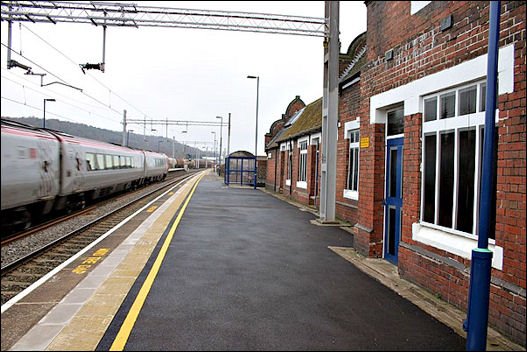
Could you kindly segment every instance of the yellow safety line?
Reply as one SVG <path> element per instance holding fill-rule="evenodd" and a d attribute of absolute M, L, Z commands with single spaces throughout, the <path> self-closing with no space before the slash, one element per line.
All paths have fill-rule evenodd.
<path fill-rule="evenodd" d="M 204 175 L 203 173 L 196 182 L 190 194 L 187 198 L 168 234 L 162 247 L 153 265 L 134 302 L 119 331 L 109 351 L 122 351 L 124 348 L 137 318 L 149 292 L 167 251 L 176 229 L 189 202 L 199 182 Z"/>

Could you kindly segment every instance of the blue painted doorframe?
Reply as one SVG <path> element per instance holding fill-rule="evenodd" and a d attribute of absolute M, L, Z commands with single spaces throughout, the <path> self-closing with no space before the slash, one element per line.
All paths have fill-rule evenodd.
<path fill-rule="evenodd" d="M 386 154 L 386 176 L 385 199 L 384 203 L 385 209 L 384 240 L 384 258 L 394 264 L 398 263 L 398 248 L 400 239 L 401 231 L 402 189 L 402 173 L 403 151 L 404 138 L 387 139 Z"/>

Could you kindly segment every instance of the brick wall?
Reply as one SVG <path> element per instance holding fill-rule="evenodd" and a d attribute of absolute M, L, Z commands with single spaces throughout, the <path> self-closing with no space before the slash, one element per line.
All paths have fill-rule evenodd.
<path fill-rule="evenodd" d="M 277 169 L 276 167 L 278 159 L 278 148 L 277 148 L 267 150 L 267 154 L 271 154 L 271 158 L 267 160 L 267 168 L 266 181 L 265 186 L 267 190 L 273 191 L 277 191 L 277 175 L 276 173 Z"/>
<path fill-rule="evenodd" d="M 343 196 L 343 191 L 347 186 L 347 181 L 349 162 L 349 145 L 350 141 L 345 134 L 345 122 L 354 121 L 359 116 L 360 110 L 360 83 L 356 83 L 351 86 L 341 91 L 339 99 L 339 115 L 340 127 L 338 130 L 337 153 L 336 196 L 336 206 L 335 208 L 336 216 L 352 224 L 357 223 L 357 213 L 358 201 L 349 199 Z M 359 177 L 359 185 L 361 181 Z M 360 155 L 359 159 L 363 158 Z"/>
<path fill-rule="evenodd" d="M 382 206 L 384 179 L 384 124 L 369 124 L 370 97 L 486 54 L 488 42 L 489 2 L 448 1 L 432 2 L 414 15 L 410 15 L 410 1 L 383 2 L 369 1 L 368 6 L 367 62 L 361 73 L 361 137 L 370 137 L 370 146 L 361 150 L 359 210 L 356 241 L 359 251 L 373 256 L 380 255 L 379 247 L 382 251 Z M 489 324 L 525 347 L 526 231 L 526 160 L 526 75 L 526 14 L 526 3 L 521 1 L 502 1 L 499 47 L 514 44 L 514 92 L 498 96 L 499 124 L 496 218 L 496 245 L 504 248 L 503 270 L 492 269 L 492 284 L 490 300 Z M 422 115 L 405 116 L 403 211 L 402 231 L 398 265 L 400 275 L 437 293 L 444 299 L 465 310 L 467 303 L 470 260 L 412 240 L 412 224 L 419 222 L 420 214 Z M 441 21 L 452 15 L 452 27 L 441 30 Z M 387 61 L 385 54 L 392 49 L 393 59 Z"/>

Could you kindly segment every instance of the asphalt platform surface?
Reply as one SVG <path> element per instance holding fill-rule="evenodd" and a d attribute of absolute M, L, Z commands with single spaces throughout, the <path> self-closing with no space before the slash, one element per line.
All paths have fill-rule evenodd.
<path fill-rule="evenodd" d="M 330 250 L 328 246 L 352 247 L 353 237 L 338 227 L 318 227 L 309 222 L 314 216 L 259 190 L 235 188 L 229 188 L 213 177 L 205 177 L 199 184 L 178 227 L 161 268 L 125 346 L 125 350 L 444 350 L 465 350 L 465 340 L 451 329 L 377 281 L 360 271 L 352 264 Z M 157 248 L 97 348 L 101 350 L 108 350 L 157 254 Z"/>

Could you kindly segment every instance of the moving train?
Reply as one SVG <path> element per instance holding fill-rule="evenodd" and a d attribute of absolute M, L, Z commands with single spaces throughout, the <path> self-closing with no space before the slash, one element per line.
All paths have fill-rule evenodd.
<path fill-rule="evenodd" d="M 2 229 L 9 228 L 29 227 L 36 218 L 58 210 L 69 210 L 83 207 L 88 202 L 107 195 L 165 179 L 169 168 L 168 157 L 163 154 L 124 147 L 108 143 L 78 137 L 57 131 L 35 127 L 1 118 L 1 213 Z"/>

